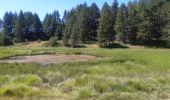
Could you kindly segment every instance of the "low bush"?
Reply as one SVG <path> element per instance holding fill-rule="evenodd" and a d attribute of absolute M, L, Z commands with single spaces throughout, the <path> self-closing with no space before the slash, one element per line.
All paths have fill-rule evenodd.
<path fill-rule="evenodd" d="M 56 37 L 51 37 L 49 41 L 49 46 L 56 47 L 58 46 L 58 38 Z"/>
<path fill-rule="evenodd" d="M 13 43 L 11 37 L 2 33 L 0 33 L 0 45 L 5 46 L 13 45 Z"/>
<path fill-rule="evenodd" d="M 40 38 L 39 40 L 38 38 L 37 43 L 41 43 L 42 42 Z"/>

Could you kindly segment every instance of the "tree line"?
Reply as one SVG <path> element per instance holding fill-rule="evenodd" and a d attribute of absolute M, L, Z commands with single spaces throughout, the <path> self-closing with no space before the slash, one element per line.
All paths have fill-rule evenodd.
<path fill-rule="evenodd" d="M 52 42 L 57 44 L 57 41 L 62 40 L 63 45 L 67 46 L 76 47 L 80 45 L 85 43 L 89 43 L 92 41 L 98 41 L 99 47 L 111 47 L 114 41 L 117 41 L 130 44 L 137 45 L 159 46 L 166 47 L 170 47 L 170 3 L 166 2 L 166 0 L 137 0 L 131 1 L 127 4 L 118 4 L 118 0 L 113 0 L 113 4 L 109 5 L 105 2 L 101 10 L 98 7 L 94 2 L 89 7 L 86 3 L 78 5 L 70 10 L 69 11 L 65 10 L 62 18 L 61 18 L 58 10 L 57 10 L 50 14 L 47 13 L 43 21 L 40 20 L 38 14 L 30 12 L 24 12 L 21 10 L 19 14 L 10 12 L 6 12 L 4 16 L 3 20 L 0 20 L 0 45 L 11 45 L 14 43 L 18 43 L 27 41 L 48 40 L 50 39 Z"/>

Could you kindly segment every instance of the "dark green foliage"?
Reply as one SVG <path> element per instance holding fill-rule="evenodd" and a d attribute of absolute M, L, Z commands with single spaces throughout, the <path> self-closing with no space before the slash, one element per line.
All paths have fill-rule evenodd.
<path fill-rule="evenodd" d="M 80 44 L 93 42 L 98 40 L 101 47 L 107 46 L 114 42 L 114 37 L 116 33 L 116 39 L 121 42 L 126 43 L 138 45 L 158 46 L 165 47 L 170 47 L 170 13 L 169 9 L 170 5 L 166 0 L 134 0 L 130 1 L 127 5 L 122 3 L 119 7 L 118 0 L 114 0 L 111 6 L 105 3 L 103 9 L 100 11 L 97 5 L 93 2 L 89 7 L 86 3 L 78 5 L 74 8 L 69 11 L 64 11 L 63 19 L 60 19 L 60 15 L 58 10 L 55 10 L 52 14 L 48 14 L 47 13 L 42 23 L 39 18 L 38 14 L 30 12 L 22 12 L 22 10 L 18 16 L 17 13 L 7 12 L 5 14 L 3 20 L 4 21 L 0 20 L 0 31 L 9 36 L 16 42 L 24 42 L 25 40 L 30 41 L 36 41 L 39 39 L 44 40 L 48 40 L 54 36 L 58 38 L 58 40 L 63 40 L 63 44 L 67 46 L 71 45 L 74 47 Z M 100 20 L 100 26 L 98 25 Z M 96 37 L 99 36 L 99 38 Z"/>
<path fill-rule="evenodd" d="M 32 12 L 28 12 L 24 13 L 24 14 L 26 26 L 25 33 L 25 38 L 29 40 L 31 40 L 33 35 L 32 32 L 33 25 L 34 21 L 34 14 L 33 16 Z"/>
<path fill-rule="evenodd" d="M 88 9 L 86 5 L 80 5 L 83 7 L 78 9 L 81 10 L 77 13 L 79 13 L 77 16 L 77 24 L 76 22 L 77 26 L 75 27 L 79 28 L 76 30 L 80 30 L 76 33 L 80 35 L 79 40 L 83 42 L 88 41 L 89 29 L 89 25 L 90 25 L 88 21 L 89 18 Z"/>
<path fill-rule="evenodd" d="M 6 12 L 3 19 L 4 23 L 3 27 L 4 25 L 3 29 L 4 27 L 3 32 L 3 33 L 8 34 L 12 34 L 13 24 L 12 25 L 13 21 L 13 16 L 12 12 L 8 12 L 10 13 Z"/>
<path fill-rule="evenodd" d="M 13 44 L 12 39 L 11 37 L 3 33 L 0 33 L 0 46 L 8 46 Z"/>
<path fill-rule="evenodd" d="M 112 7 L 113 15 L 114 23 L 115 25 L 117 13 L 118 9 L 118 5 L 119 5 L 117 0 L 114 0 Z"/>
<path fill-rule="evenodd" d="M 105 3 L 102 9 L 101 16 L 99 23 L 99 34 L 98 32 L 99 46 L 102 47 L 107 47 L 111 45 L 109 44 L 112 44 L 114 38 L 115 32 L 113 29 L 114 23 L 113 19 L 113 15 L 111 11 L 111 8 L 107 5 L 109 4 Z"/>
<path fill-rule="evenodd" d="M 166 4 L 165 12 L 167 13 L 167 16 L 165 17 L 167 21 L 166 26 L 164 30 L 164 36 L 163 34 L 162 38 L 165 42 L 165 46 L 169 48 L 170 48 L 170 3 L 169 2 L 167 3 Z"/>
<path fill-rule="evenodd" d="M 138 25 L 139 21 L 139 17 L 137 13 L 138 12 L 137 9 L 137 2 L 129 2 L 128 7 L 128 26 L 127 41 L 125 42 L 132 44 L 136 44 L 137 40 L 137 37 L 138 27 L 139 29 Z"/>
<path fill-rule="evenodd" d="M 46 15 L 43 22 L 43 27 L 46 34 L 46 37 L 49 38 L 55 34 L 53 34 L 55 30 L 54 28 L 53 30 L 54 25 L 53 27 L 51 21 L 52 20 L 52 16 L 50 14 L 46 14 Z"/>
<path fill-rule="evenodd" d="M 34 38 L 31 38 L 34 40 L 43 39 L 43 28 L 40 20 L 38 15 L 35 13 L 34 15 L 34 19 L 33 28 Z"/>
<path fill-rule="evenodd" d="M 68 20 L 68 16 L 69 12 L 66 10 L 65 9 L 64 14 L 62 19 L 62 23 L 65 24 L 66 24 L 66 23 Z"/>
<path fill-rule="evenodd" d="M 127 20 L 128 15 L 127 8 L 125 4 L 121 4 L 121 5 L 118 11 L 116 22 L 116 27 L 115 25 L 117 34 L 117 40 L 119 40 L 123 42 L 126 42 L 127 38 L 128 28 L 128 24 L 127 26 L 128 22 L 128 18 Z"/>
<path fill-rule="evenodd" d="M 80 37 L 79 34 L 80 36 L 79 31 L 78 22 L 74 24 L 73 27 L 71 36 L 70 45 L 72 47 L 76 47 L 76 45 L 77 45 L 79 41 L 78 41 Z"/>
<path fill-rule="evenodd" d="M 75 11 L 76 13 L 75 9 L 72 9 L 69 13 L 67 19 L 68 17 L 68 21 L 66 23 L 65 32 L 64 30 L 63 44 L 66 46 L 69 44 L 72 31 L 72 28 L 75 21 L 76 23 L 76 20 Z"/>
<path fill-rule="evenodd" d="M 63 35 L 62 32 L 62 26 L 60 24 L 60 27 L 59 25 L 55 31 L 55 36 L 58 37 L 59 40 L 61 40 Z"/>
<path fill-rule="evenodd" d="M 14 31 L 15 31 L 15 36 L 14 41 L 17 42 L 24 42 L 25 40 L 25 33 L 26 25 L 24 15 L 22 11 L 21 10 L 17 20 L 17 23 L 16 23 Z"/>
<path fill-rule="evenodd" d="M 56 47 L 58 46 L 58 38 L 54 36 L 50 38 L 49 42 L 49 46 Z"/>
<path fill-rule="evenodd" d="M 75 42 L 74 43 L 78 44 L 85 43 L 86 43 L 90 41 L 93 41 L 97 39 L 96 36 L 97 38 L 97 32 L 98 24 L 99 24 L 98 20 L 100 16 L 100 12 L 99 9 L 95 3 L 94 3 L 90 6 L 88 7 L 86 3 L 82 4 L 81 4 L 76 7 L 76 8 L 71 10 L 67 15 L 67 20 L 65 26 L 65 30 L 64 34 L 63 43 L 66 45 L 70 43 L 73 44 L 73 42 L 73 41 L 77 41 Z M 75 35 L 76 36 L 78 36 L 78 39 L 76 40 L 74 40 Z M 75 24 L 76 22 L 76 27 L 78 28 L 75 28 Z M 76 33 L 74 32 L 72 31 L 76 31 Z"/>
<path fill-rule="evenodd" d="M 0 18 L 0 32 L 2 32 L 3 26 L 3 22 Z"/>
<path fill-rule="evenodd" d="M 168 17 L 167 14 L 168 14 L 167 10 L 166 1 L 164 0 L 141 0 L 137 1 L 131 1 L 129 2 L 127 8 L 125 4 L 123 4 L 119 7 L 118 14 L 116 20 L 116 25 L 117 39 L 124 43 L 137 44 L 149 45 L 156 46 L 165 46 L 166 43 L 168 39 L 163 38 L 166 37 L 167 37 L 167 30 L 165 31 L 167 24 Z"/>
<path fill-rule="evenodd" d="M 89 42 L 91 40 L 97 40 L 97 30 L 99 25 L 100 11 L 98 7 L 95 3 L 91 3 L 93 4 L 89 7 L 90 12 L 90 16 L 89 20 L 90 24 L 88 25 L 89 27 L 89 31 L 90 29 L 88 37 L 89 39 L 88 38 Z"/>
<path fill-rule="evenodd" d="M 60 16 L 58 11 L 55 11 L 51 14 L 46 14 L 46 15 L 43 22 L 43 27 L 46 34 L 47 39 L 55 35 L 55 34 L 57 27 L 60 27 L 62 22 L 61 21 Z"/>
<path fill-rule="evenodd" d="M 140 11 L 139 16 L 141 20 L 139 26 L 139 30 L 137 38 L 139 39 L 139 43 L 147 45 L 151 45 L 160 46 L 162 42 L 161 38 L 164 34 L 164 32 L 163 31 L 166 25 L 166 13 L 164 9 L 165 5 L 165 0 L 150 0 L 146 2 L 145 0 L 145 2 L 141 0 L 140 2 L 139 0 L 139 8 L 141 12 Z"/>

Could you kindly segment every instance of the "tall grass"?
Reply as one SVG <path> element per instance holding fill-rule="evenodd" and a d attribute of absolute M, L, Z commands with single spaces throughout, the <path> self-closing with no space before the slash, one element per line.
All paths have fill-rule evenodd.
<path fill-rule="evenodd" d="M 90 61 L 71 63 L 60 64 L 58 65 L 52 64 L 45 67 L 35 63 L 23 64 L 13 63 L 15 64 L 0 63 L 0 84 L 0 96 L 3 98 L 8 98 L 9 96 L 26 98 L 32 96 L 43 98 L 48 98 L 52 97 L 55 99 L 75 99 L 86 100 L 90 99 L 105 100 L 142 100 L 169 99 L 170 95 L 170 50 L 166 49 L 110 49 L 88 48 L 79 48 L 75 49 L 71 48 L 48 48 L 38 47 L 38 48 L 14 46 L 15 47 L 10 47 L 0 48 L 0 58 L 6 58 L 11 56 L 22 55 L 48 54 L 83 54 L 94 55 L 98 57 L 96 60 Z"/>

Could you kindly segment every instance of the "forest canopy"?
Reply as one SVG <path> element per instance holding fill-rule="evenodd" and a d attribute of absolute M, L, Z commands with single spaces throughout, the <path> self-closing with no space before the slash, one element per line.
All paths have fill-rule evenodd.
<path fill-rule="evenodd" d="M 86 3 L 80 4 L 70 10 L 69 11 L 65 10 L 62 19 L 58 10 L 56 10 L 52 13 L 47 13 L 43 21 L 40 20 L 38 14 L 30 12 L 23 12 L 21 9 L 20 13 L 6 12 L 3 19 L 0 19 L 0 45 L 6 46 L 15 43 L 19 43 L 27 41 L 48 40 L 52 38 L 51 40 L 61 40 L 65 46 L 77 47 L 76 46 L 84 43 L 88 43 L 92 41 L 97 41 L 100 47 L 109 47 L 116 41 L 136 45 L 143 45 L 161 47 L 170 47 L 170 3 L 165 0 L 138 0 L 131 1 L 127 4 L 118 4 L 118 0 L 113 0 L 113 4 L 104 3 L 101 11 L 98 6 L 94 3 L 87 5 Z"/>

